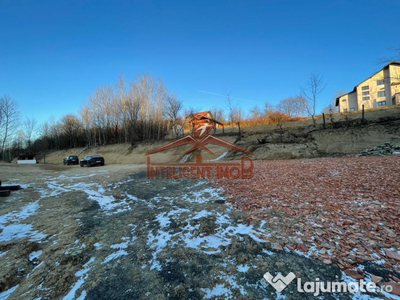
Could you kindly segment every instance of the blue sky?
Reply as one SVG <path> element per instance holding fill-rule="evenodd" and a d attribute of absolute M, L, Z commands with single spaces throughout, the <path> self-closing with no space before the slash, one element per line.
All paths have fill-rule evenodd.
<path fill-rule="evenodd" d="M 375 0 L 289 1 L 285 0 L 179 1 L 81 1 L 0 0 L 0 95 L 8 94 L 19 103 L 23 115 L 45 121 L 52 116 L 57 119 L 68 113 L 76 113 L 92 92 L 102 84 L 113 84 L 121 73 L 128 81 L 140 73 L 147 72 L 162 78 L 169 89 L 175 92 L 184 105 L 206 109 L 216 106 L 225 107 L 225 98 L 217 95 L 229 90 L 245 111 L 257 104 L 262 108 L 266 101 L 275 104 L 281 99 L 298 94 L 312 72 L 318 73 L 324 78 L 327 85 L 319 100 L 318 111 L 328 105 L 338 90 L 350 91 L 356 84 L 382 67 L 381 58 L 393 56 L 397 53 L 390 49 L 400 47 L 399 20 L 400 0 Z"/>

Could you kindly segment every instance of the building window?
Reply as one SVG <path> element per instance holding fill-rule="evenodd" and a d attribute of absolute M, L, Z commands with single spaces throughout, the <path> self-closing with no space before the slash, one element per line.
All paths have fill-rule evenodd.
<path fill-rule="evenodd" d="M 347 112 L 348 110 L 349 109 L 344 109 L 344 112 Z"/>
<path fill-rule="evenodd" d="M 377 94 L 378 97 L 385 97 L 385 91 L 379 91 Z"/>
<path fill-rule="evenodd" d="M 382 106 L 386 105 L 386 101 L 379 101 L 381 102 L 377 102 L 378 106 Z"/>
<path fill-rule="evenodd" d="M 385 80 L 383 79 L 381 80 L 377 80 L 377 85 L 383 85 L 385 82 Z"/>
<path fill-rule="evenodd" d="M 369 86 L 368 85 L 366 86 L 362 86 L 362 90 L 369 90 Z"/>
<path fill-rule="evenodd" d="M 343 100 L 342 98 L 342 102 L 346 102 L 346 101 L 345 97 Z"/>
<path fill-rule="evenodd" d="M 364 91 L 363 90 L 362 95 L 369 95 L 369 91 Z"/>
<path fill-rule="evenodd" d="M 355 111 L 355 109 L 356 108 L 352 107 L 351 106 L 350 111 Z"/>
<path fill-rule="evenodd" d="M 364 97 L 362 97 L 362 100 L 370 100 L 370 97 L 368 96 Z"/>

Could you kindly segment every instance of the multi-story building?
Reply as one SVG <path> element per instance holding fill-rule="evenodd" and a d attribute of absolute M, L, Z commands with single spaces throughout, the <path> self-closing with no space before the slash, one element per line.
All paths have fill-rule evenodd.
<path fill-rule="evenodd" d="M 356 85 L 352 91 L 336 98 L 336 107 L 338 107 L 340 112 L 354 111 L 361 110 L 363 104 L 365 109 L 369 109 L 384 106 L 400 104 L 400 61 L 392 61 L 384 66 L 383 68 Z"/>

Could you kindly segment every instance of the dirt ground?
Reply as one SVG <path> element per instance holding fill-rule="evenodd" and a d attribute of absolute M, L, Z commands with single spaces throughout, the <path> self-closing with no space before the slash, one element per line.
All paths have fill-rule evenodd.
<path fill-rule="evenodd" d="M 239 212 L 228 203 L 229 197 L 223 190 L 202 179 L 147 179 L 144 165 L 107 165 L 103 167 L 84 168 L 49 164 L 26 165 L 0 164 L 0 175 L 3 185 L 20 184 L 23 188 L 0 200 L 0 299 L 315 299 L 312 293 L 298 292 L 294 281 L 281 292 L 277 292 L 262 276 L 266 273 L 287 275 L 290 271 L 303 281 L 352 281 L 337 265 L 329 265 L 300 253 L 286 249 L 279 250 L 261 237 L 266 231 L 264 224 L 249 222 L 247 212 Z M 325 293 L 322 299 L 381 299 L 392 295 L 384 292 L 357 292 L 351 293 Z M 370 263 L 358 266 L 367 281 L 372 279 L 370 274 L 384 277 L 400 275 L 381 265 Z"/>

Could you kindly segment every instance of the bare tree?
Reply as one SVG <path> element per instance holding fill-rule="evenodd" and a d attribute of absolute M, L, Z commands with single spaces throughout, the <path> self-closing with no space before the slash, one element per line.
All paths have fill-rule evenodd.
<path fill-rule="evenodd" d="M 304 111 L 302 103 L 303 101 L 299 98 L 302 96 L 293 96 L 295 97 L 290 97 L 280 100 L 278 104 L 277 105 L 277 109 L 287 115 L 291 117 L 295 117 L 300 116 L 302 115 Z"/>
<path fill-rule="evenodd" d="M 3 98 L 0 98 L 0 134 L 1 132 L 2 127 L 4 116 L 3 116 L 4 114 L 3 109 L 4 103 Z"/>
<path fill-rule="evenodd" d="M 169 129 L 172 131 L 175 136 L 178 136 L 183 133 L 183 128 L 179 121 L 180 118 L 179 113 L 181 111 L 182 107 L 182 101 L 177 99 L 175 94 L 172 94 L 166 98 L 164 109 L 164 113 L 163 111 L 164 116 L 168 121 L 169 125 Z"/>
<path fill-rule="evenodd" d="M 169 122 L 176 123 L 180 121 L 179 111 L 183 104 L 170 94 L 161 79 L 156 79 L 150 74 L 140 74 L 128 85 L 122 76 L 118 77 L 115 87 L 108 85 L 103 85 L 97 88 L 89 97 L 88 101 L 81 107 L 79 117 L 70 114 L 65 116 L 59 121 L 49 121 L 47 139 L 48 149 L 59 149 L 80 146 L 90 146 L 126 142 L 133 144 L 137 141 L 149 139 L 162 139 L 168 132 Z M 45 138 L 41 134 L 35 147 L 42 149 L 41 141 Z M 169 118 L 164 114 L 169 112 Z M 175 126 L 174 130 L 179 128 Z"/>
<path fill-rule="evenodd" d="M 49 144 L 50 138 L 50 127 L 48 123 L 46 122 L 45 122 L 40 125 L 39 126 L 39 132 L 40 138 L 34 142 L 36 143 L 37 141 L 38 147 L 40 150 L 43 158 L 43 162 L 46 163 L 46 156 L 47 152 L 50 147 L 50 142 Z"/>
<path fill-rule="evenodd" d="M 251 108 L 249 112 L 250 112 L 250 118 L 252 119 L 256 119 L 254 120 L 261 118 L 262 114 L 262 112 L 260 108 L 256 105 L 255 106 Z"/>
<path fill-rule="evenodd" d="M 308 115 L 312 117 L 314 127 L 316 126 L 316 122 L 315 118 L 316 110 L 317 99 L 320 94 L 326 86 L 323 77 L 316 73 L 312 73 L 309 78 L 306 84 L 306 88 L 302 88 L 302 95 L 304 99 L 300 99 L 301 103 Z"/>
<path fill-rule="evenodd" d="M 68 147 L 73 149 L 76 145 L 77 134 L 79 129 L 80 125 L 78 118 L 73 114 L 67 114 L 69 115 L 65 115 L 62 119 L 63 131 L 67 138 L 69 146 Z"/>
<path fill-rule="evenodd" d="M 267 120 L 270 115 L 275 111 L 275 109 L 274 105 L 273 105 L 267 101 L 266 101 L 264 105 L 264 117 L 263 115 L 264 120 Z"/>
<path fill-rule="evenodd" d="M 184 109 L 184 113 L 185 117 L 187 117 L 194 113 L 202 111 L 202 108 L 200 107 L 195 107 L 191 106 L 189 107 L 188 107 Z"/>
<path fill-rule="evenodd" d="M 262 110 L 256 105 L 249 110 L 249 115 L 247 119 L 248 123 L 246 124 L 251 125 L 259 125 L 263 123 L 264 118 L 264 114 Z"/>
<path fill-rule="evenodd" d="M 2 159 L 5 160 L 5 147 L 9 138 L 14 132 L 17 128 L 19 121 L 19 116 L 20 114 L 17 102 L 7 95 L 0 98 L 0 127 L 1 149 Z"/>
<path fill-rule="evenodd" d="M 26 139 L 26 135 L 24 131 L 24 130 L 21 129 L 17 131 L 16 135 L 16 139 L 14 141 L 15 145 L 16 143 L 16 148 L 19 150 L 24 148 L 24 140 Z"/>
<path fill-rule="evenodd" d="M 331 115 L 332 114 L 337 112 L 337 108 L 332 104 L 331 104 L 327 105 L 327 106 L 323 108 L 322 113 Z"/>
<path fill-rule="evenodd" d="M 27 117 L 23 122 L 23 126 L 25 134 L 26 141 L 28 150 L 30 149 L 32 141 L 32 135 L 35 130 L 37 126 L 37 121 L 34 117 L 30 118 Z"/>
<path fill-rule="evenodd" d="M 238 117 L 240 115 L 238 109 L 238 104 L 234 101 L 230 91 L 227 91 L 223 94 L 225 94 L 226 100 L 226 107 L 228 114 L 228 120 L 233 129 L 236 122 L 239 122 Z"/>
<path fill-rule="evenodd" d="M 322 113 L 327 114 L 331 114 L 339 112 L 339 111 L 338 107 L 335 106 L 336 102 L 336 99 L 341 96 L 347 93 L 343 90 L 339 90 L 337 91 L 336 91 L 334 96 L 333 97 L 332 96 L 331 103 L 326 106 L 322 109 Z"/>
<path fill-rule="evenodd" d="M 82 128 L 84 132 L 84 137 L 85 145 L 90 147 L 91 146 L 95 143 L 94 138 L 93 129 L 93 124 L 92 122 L 91 115 L 89 107 L 85 106 L 83 106 L 79 111 Z"/>
<path fill-rule="evenodd" d="M 392 61 L 399 60 L 400 60 L 400 47 L 393 47 L 388 50 L 394 51 L 396 53 L 392 56 L 388 57 L 383 57 L 378 60 L 378 63 L 381 64 L 386 64 Z"/>
<path fill-rule="evenodd" d="M 224 112 L 222 108 L 214 107 L 210 110 L 215 120 L 216 120 L 221 123 L 225 123 L 226 121 L 224 116 Z"/>
<path fill-rule="evenodd" d="M 273 105 L 267 101 L 266 101 L 264 105 L 264 113 L 270 112 L 275 110 L 274 105 Z"/>
<path fill-rule="evenodd" d="M 219 108 L 215 106 L 210 110 L 212 115 L 214 119 L 222 124 L 222 129 L 224 132 L 224 125 L 226 122 L 226 120 L 224 116 L 224 110 L 221 108 Z M 221 125 L 217 125 L 214 129 L 214 133 L 216 133 L 218 126 L 220 126 Z"/>
<path fill-rule="evenodd" d="M 245 115 L 241 107 L 239 106 L 237 106 L 233 111 L 233 117 L 237 124 L 237 122 L 242 122 L 245 117 Z"/>
<path fill-rule="evenodd" d="M 138 138 L 139 132 L 138 128 L 140 124 L 140 119 L 139 119 L 141 108 L 142 102 L 138 96 L 136 91 L 137 87 L 132 83 L 131 87 L 124 102 L 120 104 L 124 107 L 122 108 L 126 115 L 126 120 L 127 124 L 126 125 L 128 129 L 129 137 L 132 146 Z"/>
<path fill-rule="evenodd" d="M 116 98 L 117 119 L 122 123 L 124 136 L 124 142 L 127 143 L 128 141 L 129 132 L 128 115 L 127 111 L 128 111 L 127 91 L 126 90 L 124 76 L 120 75 L 117 82 L 115 95 L 117 99 Z"/>

